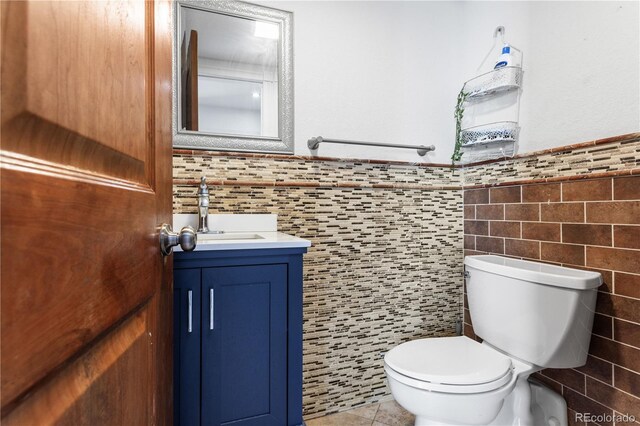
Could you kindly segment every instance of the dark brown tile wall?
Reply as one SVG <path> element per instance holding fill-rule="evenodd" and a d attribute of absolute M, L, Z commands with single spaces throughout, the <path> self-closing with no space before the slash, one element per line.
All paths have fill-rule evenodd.
<path fill-rule="evenodd" d="M 598 414 L 628 413 L 640 421 L 640 175 L 597 179 L 570 180 L 545 184 L 529 184 L 465 190 L 465 255 L 491 253 L 601 272 L 605 283 L 599 290 L 589 355 L 586 365 L 575 369 L 548 369 L 534 375 L 563 395 L 568 403 L 570 424 L 581 424 L 575 420 L 575 413 L 587 412 Z M 468 315 L 465 292 L 465 318 L 464 331 L 467 336 L 476 338 Z"/>

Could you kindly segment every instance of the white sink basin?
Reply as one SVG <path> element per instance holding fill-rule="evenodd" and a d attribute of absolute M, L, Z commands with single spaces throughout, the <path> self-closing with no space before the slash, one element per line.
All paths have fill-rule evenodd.
<path fill-rule="evenodd" d="M 237 240 L 256 240 L 265 239 L 264 237 L 258 234 L 252 233 L 232 233 L 212 234 L 208 234 L 199 233 L 197 236 L 198 243 L 205 243 L 209 241 L 214 241 Z"/>
<path fill-rule="evenodd" d="M 197 244 L 194 250 L 199 251 L 231 250 L 246 249 L 292 248 L 301 247 L 310 247 L 310 241 L 282 233 L 278 232 L 226 232 L 221 234 L 205 234 L 201 233 L 197 234 Z M 176 251 L 182 251 L 180 247 L 178 246 L 173 249 Z"/>
<path fill-rule="evenodd" d="M 310 241 L 282 233 L 277 231 L 277 215 L 273 214 L 209 214 L 209 229 L 225 231 L 221 234 L 209 233 L 198 233 L 195 251 L 240 250 L 294 248 L 302 248 L 311 246 Z M 197 230 L 198 214 L 173 214 L 173 229 L 179 230 L 186 226 L 190 226 Z M 173 251 L 180 252 L 181 248 L 177 246 Z"/>

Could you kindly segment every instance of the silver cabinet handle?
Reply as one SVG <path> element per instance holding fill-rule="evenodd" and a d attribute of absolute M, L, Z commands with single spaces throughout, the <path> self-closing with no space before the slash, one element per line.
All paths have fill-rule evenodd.
<path fill-rule="evenodd" d="M 210 290 L 210 313 L 209 311 L 210 318 L 210 322 L 209 327 L 210 325 L 210 330 L 214 330 L 214 290 L 212 287 Z"/>
<path fill-rule="evenodd" d="M 192 290 L 189 290 L 188 293 L 188 332 L 191 333 L 192 331 L 192 319 L 193 309 L 192 294 Z"/>
<path fill-rule="evenodd" d="M 179 233 L 173 231 L 171 225 L 167 224 L 162 224 L 159 231 L 159 240 L 162 254 L 166 256 L 172 253 L 172 247 L 179 244 L 184 251 L 193 251 L 197 244 L 197 235 L 193 228 L 189 226 L 183 227 Z"/>

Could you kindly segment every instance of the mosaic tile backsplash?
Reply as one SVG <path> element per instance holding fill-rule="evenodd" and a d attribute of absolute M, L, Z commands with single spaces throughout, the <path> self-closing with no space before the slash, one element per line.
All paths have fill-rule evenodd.
<path fill-rule="evenodd" d="M 316 161 L 302 158 L 174 151 L 174 213 L 196 213 L 196 183 L 203 174 L 211 183 L 211 213 L 277 213 L 279 230 L 313 241 L 304 263 L 304 415 L 308 418 L 380 400 L 389 395 L 383 368 L 382 353 L 402 342 L 422 337 L 454 335 L 456 321 L 461 317 L 463 236 L 462 195 L 459 172 L 443 167 L 419 167 L 414 165 L 343 161 Z"/>
<path fill-rule="evenodd" d="M 463 180 L 464 186 L 479 185 L 489 185 L 513 181 L 536 180 L 574 176 L 581 176 L 585 177 L 600 173 L 618 172 L 640 168 L 640 133 L 634 133 L 613 138 L 583 143 L 521 156 L 510 160 L 473 165 L 464 169 Z"/>

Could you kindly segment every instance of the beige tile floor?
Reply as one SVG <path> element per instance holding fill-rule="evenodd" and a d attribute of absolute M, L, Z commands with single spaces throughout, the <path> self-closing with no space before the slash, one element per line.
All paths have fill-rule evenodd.
<path fill-rule="evenodd" d="M 414 426 L 414 416 L 406 411 L 394 401 L 387 401 L 385 402 L 368 405 L 347 411 L 322 417 L 306 420 L 307 426 Z"/>

